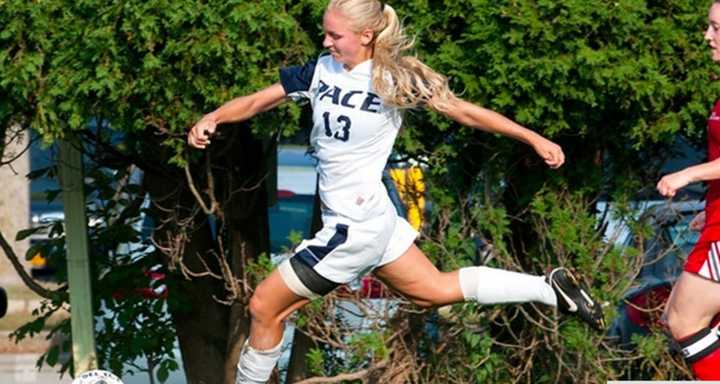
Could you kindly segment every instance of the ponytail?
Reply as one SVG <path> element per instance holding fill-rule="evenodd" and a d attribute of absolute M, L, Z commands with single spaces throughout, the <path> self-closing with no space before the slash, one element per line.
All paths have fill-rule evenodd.
<path fill-rule="evenodd" d="M 446 110 L 455 97 L 449 87 L 447 78 L 435 71 L 415 57 L 405 54 L 414 47 L 414 41 L 406 36 L 404 29 L 395 11 L 392 7 L 377 0 L 331 0 L 328 8 L 336 8 L 352 20 L 354 29 L 358 32 L 369 28 L 375 32 L 373 59 L 372 82 L 373 88 L 387 105 L 399 108 L 413 108 L 431 104 L 435 109 Z"/>

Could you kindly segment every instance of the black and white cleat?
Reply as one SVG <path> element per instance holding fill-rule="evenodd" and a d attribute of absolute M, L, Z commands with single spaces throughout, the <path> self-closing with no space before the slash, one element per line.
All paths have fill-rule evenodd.
<path fill-rule="evenodd" d="M 603 313 L 600 304 L 591 297 L 587 290 L 580 286 L 577 280 L 567 268 L 559 267 L 552 270 L 546 277 L 546 281 L 554 290 L 557 298 L 558 308 L 562 313 L 575 315 L 597 330 L 603 331 L 605 327 Z"/>

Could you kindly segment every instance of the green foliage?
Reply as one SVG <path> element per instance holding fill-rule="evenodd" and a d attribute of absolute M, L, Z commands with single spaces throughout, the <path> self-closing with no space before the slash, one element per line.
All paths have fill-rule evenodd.
<path fill-rule="evenodd" d="M 568 163 L 555 177 L 562 176 L 574 189 L 588 187 L 609 192 L 629 188 L 626 182 L 654 172 L 653 162 L 640 153 L 667 155 L 666 148 L 655 146 L 657 142 L 668 142 L 678 133 L 696 138 L 703 134 L 706 114 L 718 91 L 718 83 L 710 81 L 714 71 L 702 38 L 707 4 L 689 1 L 647 3 L 631 0 L 615 2 L 608 6 L 573 0 L 559 2 L 509 1 L 479 1 L 400 1 L 396 6 L 419 41 L 418 55 L 434 68 L 450 77 L 452 87 L 465 98 L 513 117 L 521 123 L 558 140 L 566 152 Z M 462 130 L 431 113 L 411 113 L 399 143 L 402 150 L 428 159 L 432 174 L 446 175 L 440 185 L 449 185 L 451 191 L 468 186 L 468 180 L 480 170 L 500 176 L 522 177 L 523 188 L 543 184 L 548 172 L 528 173 L 521 163 L 538 160 L 530 149 L 509 147 L 507 140 L 484 136 L 468 130 Z M 515 197 L 522 206 L 532 197 L 520 189 Z"/>
<path fill-rule="evenodd" d="M 3 5 L 0 15 L 4 28 L 0 38 L 0 67 L 2 92 L 22 106 L 31 100 L 30 126 L 49 141 L 85 127 L 86 122 L 92 117 L 106 121 L 116 129 L 126 131 L 143 131 L 150 126 L 165 132 L 181 134 L 201 115 L 233 97 L 254 91 L 277 80 L 277 66 L 307 59 L 313 51 L 307 35 L 300 29 L 294 17 L 305 10 L 300 3 L 291 6 L 285 1 L 248 2 L 244 1 L 173 1 L 111 2 L 87 1 L 42 1 L 38 2 L 10 1 Z M 256 120 L 258 132 L 271 132 L 282 124 L 293 131 L 297 125 L 282 122 L 297 122 L 298 108 L 294 108 Z M 182 162 L 183 136 L 167 139 L 164 144 L 178 152 L 174 162 Z M 28 112 L 18 109 L 9 111 L 15 114 Z M 277 12 L 289 8 L 289 12 Z"/>
<path fill-rule="evenodd" d="M 684 378 L 688 375 L 688 369 L 685 365 L 685 361 L 679 361 L 668 351 L 667 344 L 667 337 L 661 332 L 657 332 L 646 336 L 634 335 L 632 341 L 639 355 L 639 359 L 636 364 L 633 364 L 633 377 L 642 377 L 654 380 L 676 380 Z"/>
<path fill-rule="evenodd" d="M 275 265 L 267 254 L 263 253 L 255 260 L 249 260 L 246 266 L 247 272 L 251 281 L 256 285 L 269 275 L 275 267 Z"/>
<path fill-rule="evenodd" d="M 278 66 L 301 62 L 317 53 L 298 21 L 311 12 L 306 3 L 279 1 L 248 2 L 243 0 L 229 1 L 50 1 L 28 2 L 11 0 L 1 2 L 0 17 L 4 29 L 0 33 L 0 125 L 18 122 L 38 133 L 46 143 L 74 134 L 88 135 L 87 124 L 93 122 L 124 134 L 121 144 L 105 140 L 106 147 L 99 146 L 93 150 L 116 153 L 143 167 L 157 158 L 158 153 L 169 150 L 172 164 L 186 163 L 184 134 L 194 121 L 223 102 L 276 81 Z M 88 215 L 104 224 L 90 228 L 94 264 L 96 316 L 107 315 L 104 328 L 97 336 L 100 360 L 118 373 L 121 363 L 143 355 L 157 367 L 156 376 L 161 381 L 177 367 L 169 348 L 176 334 L 160 304 L 125 297 L 121 302 L 112 299 L 112 290 L 128 286 L 143 287 L 149 283 L 143 272 L 154 257 L 133 258 L 113 252 L 119 244 L 138 241 L 139 235 L 129 224 L 140 213 L 127 211 L 120 221 L 118 213 L 126 210 L 129 202 L 112 199 L 113 191 L 102 187 L 116 184 L 123 177 L 122 173 L 92 174 L 95 198 L 109 203 L 105 206 L 88 206 Z M 252 129 L 261 136 L 269 136 L 281 128 L 286 136 L 298 130 L 299 107 L 289 106 L 254 120 Z M 65 281 L 64 236 L 61 229 L 31 251 L 42 250 L 50 265 L 60 267 L 56 277 Z M 267 257 L 254 264 L 258 280 L 266 275 L 271 266 Z M 153 145 L 158 134 L 162 134 L 160 147 Z M 117 167 L 99 155 L 104 166 Z M 31 176 L 48 175 L 44 170 Z M 54 358 L 44 360 L 54 366 Z M 129 342 L 118 343 L 120 336 Z"/>
<path fill-rule="evenodd" d="M 367 333 L 359 333 L 354 335 L 348 340 L 348 344 L 350 347 L 354 356 L 366 358 L 369 357 L 373 359 L 381 360 L 387 358 L 389 354 L 387 346 L 385 343 L 385 337 L 379 332 L 369 332 Z"/>
<path fill-rule="evenodd" d="M 553 248 L 552 252 L 561 262 L 572 260 L 572 265 L 584 270 L 592 270 L 594 265 L 598 260 L 593 251 L 601 245 L 596 230 L 596 218 L 589 207 L 583 205 L 584 201 L 580 193 L 573 193 L 558 205 L 558 198 L 562 193 L 546 191 L 540 191 L 534 198 L 530 206 L 531 210 L 531 217 L 541 219 L 537 224 L 542 239 Z"/>
<path fill-rule="evenodd" d="M 303 240 L 302 234 L 303 232 L 299 230 L 294 230 L 294 229 L 289 232 L 289 234 L 287 238 L 289 242 L 294 246 L 290 247 L 293 248 Z M 289 251 L 290 249 L 286 250 Z"/>
<path fill-rule="evenodd" d="M 500 354 L 492 352 L 493 339 L 487 335 L 482 335 L 466 330 L 463 334 L 463 340 L 468 348 L 467 363 L 474 369 L 474 379 L 478 382 L 482 382 L 495 381 L 499 379 L 497 370 L 502 364 L 502 358 Z M 502 373 L 500 377 L 504 376 Z"/>
<path fill-rule="evenodd" d="M 324 352 L 319 348 L 312 348 L 306 356 L 310 373 L 317 375 L 321 375 L 324 374 Z"/>
<path fill-rule="evenodd" d="M 101 366 L 122 376 L 125 363 L 145 358 L 149 366 L 135 366 L 132 371 L 146 371 L 162 382 L 166 380 L 170 371 L 179 369 L 172 350 L 177 339 L 163 297 L 145 297 L 150 290 L 161 292 L 166 289 L 165 281 L 151 280 L 148 274 L 158 269 L 159 261 L 150 240 L 141 235 L 144 210 L 140 207 L 143 197 L 136 184 L 126 182 L 132 169 L 113 171 L 86 159 L 86 193 L 90 258 L 92 264 L 93 310 L 98 359 Z M 67 282 L 67 259 L 65 249 L 65 232 L 61 219 L 18 233 L 18 237 L 34 235 L 37 242 L 28 252 L 29 258 L 39 252 L 46 260 L 48 267 L 56 270 L 53 277 L 60 285 Z M 73 372 L 72 359 L 59 359 L 70 352 L 70 320 L 66 319 L 51 327 L 49 338 L 57 334 L 64 342 L 52 346 L 40 359 L 38 363 L 53 366 L 59 365 L 61 372 Z M 68 295 L 64 294 L 51 301 L 45 301 L 33 315 L 37 317 L 14 332 L 13 337 L 18 341 L 36 334 L 45 327 L 50 316 L 68 307 Z"/>
<path fill-rule="evenodd" d="M 418 39 L 417 56 L 450 78 L 451 86 L 464 98 L 498 111 L 558 141 L 566 151 L 567 163 L 559 172 L 547 172 L 529 148 L 458 127 L 429 112 L 409 113 L 397 147 L 428 165 L 427 180 L 434 211 L 421 248 L 446 270 L 473 262 L 473 254 L 464 246 L 477 237 L 492 245 L 489 265 L 542 273 L 551 266 L 560 264 L 574 267 L 595 295 L 604 303 L 608 322 L 616 315 L 613 306 L 632 283 L 644 250 L 617 244 L 602 237 L 603 227 L 594 211 L 597 198 L 606 195 L 614 204 L 606 218 L 627 224 L 635 235 L 648 238 L 651 228 L 638 219 L 637 207 L 631 203 L 656 183 L 658 169 L 676 135 L 702 141 L 706 116 L 719 90 L 702 33 L 706 25 L 707 3 L 691 1 L 653 2 L 625 0 L 604 4 L 581 1 L 475 1 L 410 1 L 393 3 Z M 649 364 L 641 371 L 599 362 L 628 359 L 626 353 L 604 347 L 599 336 L 590 334 L 575 321 L 562 321 L 556 336 L 542 337 L 537 329 L 537 316 L 521 316 L 512 308 L 503 311 L 526 318 L 493 326 L 490 332 L 498 343 L 487 351 L 488 358 L 498 358 L 500 369 L 522 382 L 587 382 L 602 382 L 610 378 L 684 377 L 672 364 Z M 530 345 L 538 337 L 550 344 L 544 353 L 531 348 L 519 353 L 507 344 Z M 449 367 L 461 366 L 441 359 L 429 369 L 428 382 Z M 445 381 L 472 382 L 468 377 L 453 372 Z M 508 382 L 489 372 L 483 382 Z M 563 367 L 561 361 L 580 361 L 572 367 Z M 582 371 L 593 372 L 593 378 L 576 376 Z M 663 352 L 667 347 L 658 341 L 655 347 Z M 521 364 L 525 361 L 534 361 L 531 369 Z M 514 339 L 520 328 L 529 331 Z"/>

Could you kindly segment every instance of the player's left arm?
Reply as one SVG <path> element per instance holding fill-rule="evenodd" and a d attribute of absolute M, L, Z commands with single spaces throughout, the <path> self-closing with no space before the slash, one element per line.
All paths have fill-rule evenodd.
<path fill-rule="evenodd" d="M 558 168 L 564 164 L 565 157 L 561 147 L 557 144 L 547 139 L 541 135 L 514 122 L 501 114 L 454 97 L 443 108 L 437 107 L 438 103 L 431 100 L 430 107 L 462 125 L 492 133 L 497 133 L 525 143 L 531 146 L 546 163 L 550 168 Z"/>

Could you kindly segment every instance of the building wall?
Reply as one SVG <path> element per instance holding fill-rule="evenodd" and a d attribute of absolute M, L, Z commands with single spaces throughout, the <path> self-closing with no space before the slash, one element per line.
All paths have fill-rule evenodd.
<path fill-rule="evenodd" d="M 29 218 L 30 200 L 29 183 L 26 177 L 30 169 L 30 157 L 28 151 L 10 165 L 0 166 L 0 231 L 13 248 L 18 257 L 28 269 L 30 264 L 25 261 L 25 254 L 29 246 L 29 242 L 25 240 L 16 243 L 15 238 L 17 231 L 30 227 Z M 20 284 L 20 280 L 4 252 L 0 251 L 0 279 L 3 285 L 9 285 L 13 280 Z M 27 144 L 28 138 L 24 136 L 20 142 L 14 142 L 5 149 L 4 160 L 10 159 L 21 152 Z"/>

